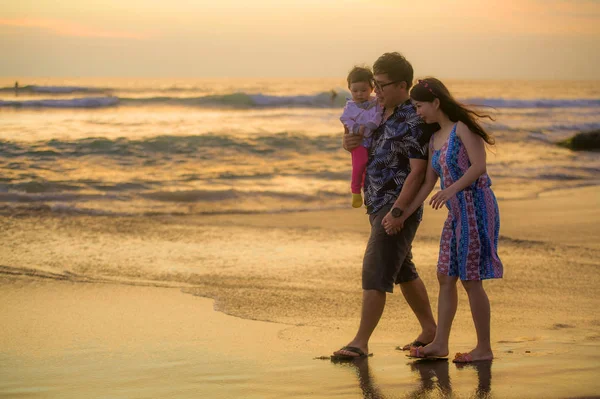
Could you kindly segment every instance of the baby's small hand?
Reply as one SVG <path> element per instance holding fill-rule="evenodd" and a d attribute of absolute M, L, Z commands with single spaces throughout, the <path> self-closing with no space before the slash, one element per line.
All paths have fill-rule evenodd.
<path fill-rule="evenodd" d="M 348 151 L 351 151 L 359 146 L 362 142 L 362 135 L 357 135 L 349 134 L 345 133 L 343 137 L 343 148 Z"/>

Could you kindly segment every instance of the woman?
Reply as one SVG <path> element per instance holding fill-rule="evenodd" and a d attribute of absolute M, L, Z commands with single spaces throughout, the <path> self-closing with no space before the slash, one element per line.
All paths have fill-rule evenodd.
<path fill-rule="evenodd" d="M 439 177 L 441 181 L 441 190 L 434 195 L 429 202 L 435 210 L 445 205 L 449 211 L 442 232 L 437 271 L 440 288 L 438 307 L 438 326 L 435 338 L 428 346 L 411 348 L 411 357 L 447 357 L 449 352 L 449 337 L 452 323 L 457 307 L 457 291 L 456 284 L 459 278 L 467 293 L 477 334 L 477 344 L 473 350 L 467 353 L 457 353 L 453 362 L 462 363 L 493 359 L 490 337 L 490 304 L 482 283 L 484 279 L 501 278 L 503 274 L 503 266 L 497 254 L 497 244 L 499 233 L 499 215 L 497 201 L 490 187 L 492 182 L 486 172 L 486 155 L 485 144 L 494 145 L 494 140 L 478 122 L 478 118 L 487 117 L 465 107 L 454 99 L 444 84 L 435 78 L 421 80 L 412 88 L 410 95 L 420 116 L 427 123 L 438 123 L 441 127 L 432 137 L 429 144 L 430 153 L 425 182 L 413 202 L 407 209 L 403 217 L 408 217 L 422 204 L 433 189 Z"/>

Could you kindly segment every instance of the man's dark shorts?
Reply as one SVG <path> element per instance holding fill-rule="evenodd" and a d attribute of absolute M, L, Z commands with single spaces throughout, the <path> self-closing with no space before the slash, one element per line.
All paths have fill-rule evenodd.
<path fill-rule="evenodd" d="M 412 243 L 421 220 L 422 213 L 421 209 L 417 210 L 405 221 L 404 226 L 400 232 L 394 235 L 388 235 L 381 223 L 386 214 L 390 211 L 392 205 L 387 205 L 375 213 L 370 215 L 371 233 L 365 253 L 363 262 L 362 285 L 364 290 L 376 290 L 382 292 L 393 292 L 394 283 L 398 284 L 412 281 L 419 277 L 412 259 Z"/>

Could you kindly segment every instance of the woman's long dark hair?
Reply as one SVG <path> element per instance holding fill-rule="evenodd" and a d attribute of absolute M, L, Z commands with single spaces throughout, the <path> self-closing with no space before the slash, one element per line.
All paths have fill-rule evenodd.
<path fill-rule="evenodd" d="M 437 97 L 440 102 L 440 108 L 448 117 L 452 122 L 462 122 L 474 133 L 482 137 L 484 141 L 490 145 L 495 145 L 495 139 L 489 134 L 485 130 L 478 121 L 478 119 L 487 118 L 493 121 L 495 120 L 491 115 L 480 113 L 471 109 L 454 99 L 444 84 L 440 80 L 430 77 L 419 81 L 410 91 L 410 97 L 414 100 L 424 102 L 433 102 Z"/>

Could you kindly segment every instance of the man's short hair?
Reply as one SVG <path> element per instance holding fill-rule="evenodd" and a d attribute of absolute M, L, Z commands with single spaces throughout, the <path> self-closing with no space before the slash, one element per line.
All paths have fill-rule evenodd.
<path fill-rule="evenodd" d="M 386 53 L 379 57 L 374 64 L 373 68 L 375 75 L 382 74 L 387 74 L 391 81 L 400 82 L 404 81 L 407 85 L 407 91 L 412 85 L 414 74 L 413 68 L 409 61 L 401 54 L 397 52 L 393 52 L 391 53 Z"/>

